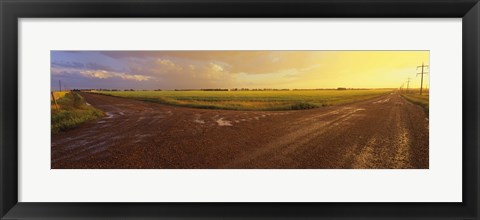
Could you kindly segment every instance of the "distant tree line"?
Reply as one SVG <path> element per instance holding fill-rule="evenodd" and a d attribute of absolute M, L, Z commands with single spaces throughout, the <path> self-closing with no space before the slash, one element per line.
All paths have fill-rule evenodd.
<path fill-rule="evenodd" d="M 230 89 L 230 91 L 288 91 L 291 89 L 282 89 L 266 88 L 255 88 L 251 89 L 247 88 L 232 88 L 234 89 Z"/>
<path fill-rule="evenodd" d="M 339 87 L 337 88 L 324 88 L 302 89 L 286 89 L 264 88 L 236 88 L 226 89 L 222 88 L 204 89 L 182 89 L 164 90 L 160 89 L 148 90 L 144 89 L 140 90 L 130 89 L 105 89 L 101 88 L 95 89 L 74 89 L 71 91 L 90 91 L 94 90 L 99 91 L 304 91 L 325 90 L 367 90 L 372 88 L 353 88 Z"/>

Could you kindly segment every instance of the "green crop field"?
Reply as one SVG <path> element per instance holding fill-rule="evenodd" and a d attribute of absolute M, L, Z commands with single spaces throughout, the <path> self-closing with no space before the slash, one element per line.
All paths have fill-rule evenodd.
<path fill-rule="evenodd" d="M 93 92 L 108 95 L 122 97 L 171 105 L 200 108 L 217 109 L 242 110 L 294 110 L 315 108 L 320 107 L 340 104 L 369 99 L 391 92 L 393 90 L 385 89 L 366 89 L 364 90 L 314 90 L 270 91 L 91 91 Z"/>

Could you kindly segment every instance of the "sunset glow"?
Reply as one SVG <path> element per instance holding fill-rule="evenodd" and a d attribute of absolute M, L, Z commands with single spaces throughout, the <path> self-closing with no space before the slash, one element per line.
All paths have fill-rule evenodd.
<path fill-rule="evenodd" d="M 352 88 L 398 88 L 409 78 L 411 78 L 410 88 L 420 88 L 420 76 L 416 76 L 417 66 L 429 63 L 429 51 L 51 51 L 51 76 L 52 90 L 57 85 L 59 80 L 70 89 L 98 88 L 111 89 L 165 89 L 238 88 L 259 88 L 296 89 L 331 88 L 343 87 Z M 428 85 L 428 74 L 424 79 L 424 85 Z"/>

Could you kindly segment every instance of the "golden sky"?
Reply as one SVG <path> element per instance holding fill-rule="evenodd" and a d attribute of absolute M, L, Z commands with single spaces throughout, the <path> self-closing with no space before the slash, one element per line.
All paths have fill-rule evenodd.
<path fill-rule="evenodd" d="M 410 88 L 420 88 L 420 77 L 415 74 L 421 71 L 416 68 L 423 63 L 429 64 L 429 51 L 52 51 L 51 67 L 52 77 L 52 82 L 61 80 L 77 88 L 98 88 L 171 89 L 230 88 L 330 88 L 344 87 L 353 88 L 398 88 L 411 77 Z M 423 81 L 428 86 L 428 74 Z"/>

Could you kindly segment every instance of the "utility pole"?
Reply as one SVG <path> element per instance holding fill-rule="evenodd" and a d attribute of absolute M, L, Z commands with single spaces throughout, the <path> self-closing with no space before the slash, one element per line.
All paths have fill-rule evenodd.
<path fill-rule="evenodd" d="M 425 72 L 424 69 L 429 67 L 429 65 L 424 65 L 423 61 L 421 66 L 417 66 L 417 71 L 420 67 L 421 68 L 421 72 L 419 73 L 417 73 L 417 77 L 420 73 L 421 75 L 421 82 L 420 95 L 422 95 L 423 85 L 423 78 L 424 74 L 428 74 L 428 72 Z"/>
<path fill-rule="evenodd" d="M 407 81 L 407 86 L 406 93 L 408 93 L 410 80 L 412 78 L 409 77 Z"/>
<path fill-rule="evenodd" d="M 59 91 L 62 91 L 61 82 L 61 80 L 59 80 Z"/>
<path fill-rule="evenodd" d="M 59 107 L 57 103 L 56 99 L 54 95 L 54 93 L 52 90 L 51 95 L 55 105 L 55 107 L 58 111 Z"/>

